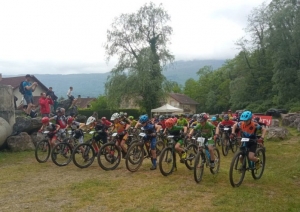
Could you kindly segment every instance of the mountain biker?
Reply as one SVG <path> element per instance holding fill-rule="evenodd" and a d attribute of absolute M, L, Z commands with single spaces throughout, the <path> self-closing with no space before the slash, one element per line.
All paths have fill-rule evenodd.
<path fill-rule="evenodd" d="M 180 160 L 181 163 L 184 163 L 184 159 L 186 159 L 186 153 L 182 147 L 184 144 L 183 139 L 182 141 L 181 131 L 183 130 L 184 135 L 186 135 L 187 131 L 187 127 L 185 126 L 176 126 L 173 119 L 171 118 L 170 118 L 165 121 L 166 128 L 164 132 L 166 134 L 167 131 L 170 135 L 174 135 L 174 140 L 176 141 L 175 148 L 179 155 L 181 159 Z"/>
<path fill-rule="evenodd" d="M 49 119 L 51 120 L 55 120 L 55 123 L 59 125 L 60 127 L 60 129 L 58 131 L 57 136 L 61 138 L 65 138 L 66 136 L 66 134 L 65 129 L 66 129 L 68 125 L 67 123 L 67 119 L 65 115 L 65 110 L 66 109 L 58 107 L 60 108 L 57 108 L 56 113 L 57 115 L 54 116 Z"/>
<path fill-rule="evenodd" d="M 106 117 L 102 117 L 101 119 L 103 124 L 107 126 L 108 128 L 113 126 L 113 123 L 109 121 L 108 121 Z"/>
<path fill-rule="evenodd" d="M 223 127 L 228 126 L 232 127 L 236 122 L 232 120 L 229 120 L 229 116 L 228 114 L 224 114 L 223 121 L 220 122 L 217 127 L 216 130 L 214 138 L 215 141 L 219 136 L 220 130 L 220 128 L 225 128 Z"/>
<path fill-rule="evenodd" d="M 194 130 L 199 130 L 201 134 L 201 136 L 207 139 L 208 143 L 208 147 L 210 154 L 210 167 L 213 168 L 215 167 L 215 162 L 214 164 L 215 158 L 214 151 L 214 142 L 212 138 L 213 138 L 213 132 L 215 128 L 211 123 L 207 121 L 208 119 L 208 117 L 206 113 L 201 113 L 198 118 L 197 121 L 199 122 L 196 127 L 189 132 L 189 136 L 190 138 L 193 134 Z"/>
<path fill-rule="evenodd" d="M 178 119 L 177 122 L 177 126 L 184 126 L 189 127 L 188 122 L 184 116 L 183 114 L 180 114 Z"/>
<path fill-rule="evenodd" d="M 144 131 L 145 131 L 146 135 L 144 138 L 145 140 L 150 141 L 150 146 L 152 158 L 152 168 L 151 166 L 150 170 L 155 170 L 157 166 L 156 161 L 157 161 L 156 154 L 156 136 L 160 129 L 160 126 L 155 124 L 154 124 L 149 120 L 148 115 L 143 115 L 141 116 L 140 116 L 139 120 L 135 126 L 135 130 L 136 129 L 140 127 L 143 127 Z"/>
<path fill-rule="evenodd" d="M 125 143 L 128 137 L 128 133 L 127 130 L 128 130 L 130 126 L 130 122 L 126 119 L 128 118 L 122 120 L 122 119 L 118 113 L 113 113 L 110 120 L 113 121 L 113 127 L 112 131 L 114 131 L 115 130 L 118 134 L 121 141 L 121 142 L 119 145 L 121 146 L 123 155 L 123 158 L 125 158 L 127 153 L 127 148 L 125 147 Z"/>
<path fill-rule="evenodd" d="M 220 122 L 222 121 L 222 119 L 219 114 L 216 114 L 215 116 L 217 121 Z"/>
<path fill-rule="evenodd" d="M 67 119 L 67 124 L 68 124 L 67 128 L 70 127 L 72 131 L 73 137 L 77 139 L 80 142 L 78 143 L 83 143 L 84 141 L 84 134 L 81 128 L 81 126 L 82 126 L 80 122 L 75 121 L 73 117 L 71 116 L 70 115 Z"/>
<path fill-rule="evenodd" d="M 216 127 L 217 127 L 219 123 L 216 118 L 217 117 L 213 116 L 210 121 L 210 123 L 211 123 Z"/>
<path fill-rule="evenodd" d="M 234 137 L 235 135 L 235 131 L 238 127 L 241 131 L 242 138 L 249 138 L 255 140 L 255 142 L 252 141 L 246 142 L 246 146 L 249 150 L 249 152 L 248 156 L 251 161 L 255 162 L 256 169 L 260 168 L 260 159 L 256 157 L 255 156 L 256 149 L 257 145 L 256 141 L 257 137 L 256 134 L 258 129 L 261 129 L 262 133 L 261 138 L 259 138 L 263 141 L 266 133 L 266 129 L 257 123 L 251 120 L 252 118 L 252 112 L 250 111 L 244 111 L 241 115 L 240 119 L 241 121 L 233 125 L 232 130 L 232 135 L 230 136 Z"/>
<path fill-rule="evenodd" d="M 260 139 L 262 135 L 262 130 L 260 129 L 258 129 L 256 133 L 257 135 L 258 141 L 265 150 L 264 143 L 264 139 Z M 266 128 L 266 124 L 262 122 L 260 122 L 260 117 L 258 116 L 256 117 L 254 117 L 253 121 L 257 123 L 261 126 L 263 127 L 261 128 Z"/>
<path fill-rule="evenodd" d="M 137 122 L 134 118 L 133 116 L 129 116 L 128 118 L 131 122 L 131 127 L 136 127 L 134 126 L 138 123 Z"/>
<path fill-rule="evenodd" d="M 57 135 L 56 135 L 58 131 L 60 128 L 61 127 L 57 124 L 55 124 L 51 123 L 49 118 L 47 117 L 43 117 L 41 121 L 42 121 L 42 126 L 38 132 L 47 131 L 49 131 L 48 135 L 50 143 L 50 146 L 53 147 L 54 147 L 55 144 L 57 139 Z"/>

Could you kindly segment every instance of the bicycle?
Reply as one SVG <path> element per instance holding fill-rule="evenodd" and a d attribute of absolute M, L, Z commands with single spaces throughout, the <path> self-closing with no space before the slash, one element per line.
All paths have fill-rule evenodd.
<path fill-rule="evenodd" d="M 200 183 L 202 179 L 204 170 L 204 166 L 209 167 L 212 174 L 216 174 L 219 172 L 220 164 L 220 154 L 218 149 L 214 146 L 214 155 L 215 159 L 214 163 L 215 165 L 213 169 L 210 165 L 210 154 L 207 143 L 208 143 L 208 139 L 200 136 L 201 137 L 197 137 L 198 147 L 198 153 L 196 156 L 194 170 L 194 180 L 198 183 Z"/>
<path fill-rule="evenodd" d="M 40 163 L 44 163 L 49 159 L 50 155 L 51 147 L 50 142 L 49 140 L 51 135 L 50 134 L 49 135 L 50 131 L 43 131 L 42 133 L 44 136 L 43 140 L 42 140 L 39 142 L 37 144 L 35 148 L 35 156 L 36 160 Z"/>
<path fill-rule="evenodd" d="M 249 152 L 249 150 L 246 146 L 247 141 L 248 142 L 257 142 L 257 139 L 242 138 L 241 140 L 242 144 L 239 151 L 235 154 L 233 158 L 230 166 L 229 177 L 230 182 L 233 187 L 239 187 L 243 181 L 245 174 L 246 171 L 251 171 L 252 177 L 256 180 L 260 179 L 262 176 L 264 171 L 266 159 L 264 149 L 260 147 L 256 149 L 255 156 L 260 158 L 260 167 L 257 169 L 254 162 L 250 160 L 248 156 Z M 234 175 L 236 174 L 237 176 Z"/>
<path fill-rule="evenodd" d="M 228 154 L 229 149 L 231 149 L 234 154 L 237 151 L 238 147 L 238 142 L 236 137 L 232 139 L 230 137 L 231 131 L 231 127 L 229 126 L 224 126 L 223 131 L 223 136 L 221 144 L 222 144 L 222 152 L 224 156 L 227 156 Z"/>
<path fill-rule="evenodd" d="M 167 146 L 162 151 L 159 158 L 159 168 L 162 175 L 167 176 L 171 174 L 174 170 L 177 170 L 176 159 L 176 153 L 175 146 L 176 142 L 174 136 L 175 135 L 171 135 L 167 136 L 168 141 Z M 186 166 L 189 170 L 192 170 L 194 166 L 193 167 L 193 162 L 197 153 L 197 146 L 192 143 L 187 146 L 183 147 L 183 148 L 187 155 L 185 159 L 184 158 L 184 162 Z"/>
<path fill-rule="evenodd" d="M 73 152 L 72 157 L 73 162 L 77 167 L 82 168 L 86 168 L 90 166 L 93 162 L 101 146 L 102 142 L 101 140 L 97 141 L 95 139 L 96 134 L 101 133 L 96 131 L 92 131 L 88 134 L 93 134 L 93 137 L 84 143 L 80 144 L 77 146 L 75 148 Z"/>
<path fill-rule="evenodd" d="M 145 140 L 146 133 L 142 132 L 138 134 L 140 138 L 139 141 L 131 145 L 127 152 L 127 156 L 125 162 L 126 166 L 129 171 L 134 172 L 138 170 L 142 164 L 144 159 L 149 157 L 152 161 L 152 155 L 150 147 L 150 143 L 149 139 Z M 160 148 L 162 148 L 163 149 L 165 145 L 163 141 L 157 141 L 156 146 L 156 156 L 158 157 L 160 153 Z"/>

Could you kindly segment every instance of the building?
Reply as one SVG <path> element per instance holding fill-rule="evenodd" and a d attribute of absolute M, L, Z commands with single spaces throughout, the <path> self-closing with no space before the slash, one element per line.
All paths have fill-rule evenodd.
<path fill-rule="evenodd" d="M 91 107 L 91 104 L 92 102 L 98 100 L 95 98 L 89 98 L 91 97 L 84 98 L 79 95 L 78 94 L 77 103 L 76 101 L 76 106 L 79 108 L 84 108 L 82 109 L 89 108 Z"/>

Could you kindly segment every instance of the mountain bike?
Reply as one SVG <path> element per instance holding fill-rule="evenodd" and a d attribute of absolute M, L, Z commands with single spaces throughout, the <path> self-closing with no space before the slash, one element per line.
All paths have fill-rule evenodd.
<path fill-rule="evenodd" d="M 168 136 L 167 137 L 168 141 L 167 146 L 162 151 L 159 158 L 159 168 L 162 175 L 167 176 L 171 174 L 174 170 L 177 170 L 176 159 L 176 154 L 175 145 L 176 143 L 174 135 L 170 135 Z M 197 153 L 197 146 L 192 143 L 187 146 L 184 146 L 183 148 L 187 155 L 184 161 L 185 164 L 188 169 L 191 170 L 194 168 L 193 162 Z M 175 138 L 178 139 L 178 138 L 179 137 Z"/>
<path fill-rule="evenodd" d="M 50 140 L 51 135 L 50 134 L 49 135 L 50 131 L 44 131 L 42 132 L 41 132 L 44 137 L 40 142 L 38 142 L 35 148 L 35 156 L 36 160 L 40 163 L 44 163 L 49 159 L 50 155 L 51 148 L 49 138 Z"/>
<path fill-rule="evenodd" d="M 229 177 L 230 182 L 233 187 L 239 187 L 243 181 L 245 174 L 246 171 L 251 171 L 252 177 L 256 180 L 261 178 L 263 174 L 265 166 L 266 160 L 265 153 L 264 149 L 260 147 L 256 149 L 255 156 L 259 158 L 260 160 L 259 168 L 257 169 L 254 162 L 250 160 L 248 156 L 249 152 L 249 150 L 246 146 L 247 141 L 248 142 L 257 142 L 256 139 L 242 138 L 241 140 L 242 144 L 239 151 L 235 154 L 233 158 L 230 166 Z"/>
<path fill-rule="evenodd" d="M 139 134 L 139 142 L 135 142 L 135 143 L 131 145 L 127 152 L 127 154 L 125 162 L 126 166 L 129 171 L 134 172 L 138 170 L 142 164 L 144 159 L 149 157 L 152 161 L 152 156 L 150 147 L 150 143 L 149 139 L 145 141 L 146 133 L 142 132 L 140 133 Z M 163 149 L 165 145 L 163 141 L 157 141 L 156 146 L 156 154 L 157 158 L 160 155 L 161 151 L 160 149 Z"/>
<path fill-rule="evenodd" d="M 238 142 L 236 137 L 232 139 L 230 138 L 231 130 L 231 126 L 224 126 L 223 131 L 222 140 L 221 145 L 222 143 L 222 152 L 224 156 L 227 156 L 228 154 L 229 149 L 231 149 L 234 154 L 237 151 L 238 147 Z"/>
<path fill-rule="evenodd" d="M 74 150 L 72 156 L 73 163 L 78 167 L 81 168 L 86 168 L 90 166 L 93 162 L 102 144 L 102 140 L 96 141 L 95 138 L 96 135 L 102 132 L 96 131 L 92 131 L 88 134 L 93 134 L 93 137 L 84 143 L 77 145 Z"/>
<path fill-rule="evenodd" d="M 214 163 L 215 165 L 213 169 L 210 165 L 211 156 L 208 148 L 208 139 L 200 136 L 201 137 L 197 137 L 198 147 L 198 153 L 196 156 L 194 168 L 194 179 L 198 184 L 202 179 L 204 170 L 204 166 L 207 166 L 205 167 L 210 168 L 210 172 L 213 174 L 217 174 L 219 172 L 220 164 L 220 154 L 218 149 L 214 146 L 214 155 L 215 159 Z"/>

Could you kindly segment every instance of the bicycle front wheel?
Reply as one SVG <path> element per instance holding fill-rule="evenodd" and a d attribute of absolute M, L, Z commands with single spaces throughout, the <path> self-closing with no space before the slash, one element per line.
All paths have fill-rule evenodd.
<path fill-rule="evenodd" d="M 214 168 L 210 168 L 210 172 L 213 174 L 217 174 L 219 172 L 220 164 L 220 155 L 219 151 L 215 146 L 213 152 L 214 152 L 214 156 L 215 160 L 214 161 L 215 165 Z"/>
<path fill-rule="evenodd" d="M 136 143 L 132 144 L 130 148 L 129 148 L 127 152 L 127 156 L 125 161 L 126 167 L 129 171 L 134 172 L 138 170 L 142 164 L 144 157 L 143 143 Z"/>
<path fill-rule="evenodd" d="M 44 140 L 40 141 L 36 146 L 35 151 L 35 156 L 36 160 L 40 163 L 44 163 L 49 159 L 50 153 L 50 149 L 51 151 L 50 145 L 48 140 Z"/>
<path fill-rule="evenodd" d="M 245 175 L 246 167 L 246 156 L 245 154 L 244 156 L 242 151 L 238 151 L 234 156 L 231 163 L 230 168 L 229 175 L 229 179 L 232 186 L 233 187 L 239 187 L 243 181 Z"/>
<path fill-rule="evenodd" d="M 260 160 L 260 166 L 257 170 L 257 168 L 251 170 L 252 177 L 257 180 L 258 178 L 259 180 L 262 176 L 265 168 L 266 157 L 265 159 L 265 152 L 263 148 L 257 148 L 256 150 L 256 154 L 255 154 Z"/>
<path fill-rule="evenodd" d="M 202 180 L 204 169 L 205 161 L 204 163 L 205 159 L 204 161 L 205 156 L 202 151 L 199 151 L 196 156 L 194 168 L 194 179 L 198 184 Z"/>
<path fill-rule="evenodd" d="M 229 147 L 230 143 L 229 145 L 229 139 L 225 137 L 222 141 L 222 152 L 224 156 L 227 156 L 228 154 Z"/>
<path fill-rule="evenodd" d="M 193 170 L 194 168 L 194 163 L 198 150 L 198 149 L 197 145 L 196 145 L 192 143 L 188 145 L 186 149 L 186 154 L 187 154 L 185 162 L 186 167 L 190 170 Z"/>
<path fill-rule="evenodd" d="M 160 155 L 159 160 L 159 168 L 162 175 L 166 176 L 170 175 L 173 171 L 175 166 L 175 159 L 174 152 L 173 152 L 171 147 L 166 147 L 168 148 L 163 149 Z"/>
<path fill-rule="evenodd" d="M 95 153 L 94 149 L 91 144 L 87 143 L 84 143 L 77 146 L 76 147 L 72 155 L 73 162 L 77 167 L 82 168 L 86 168 L 90 166 L 93 162 L 95 157 Z"/>
<path fill-rule="evenodd" d="M 161 153 L 164 148 L 165 148 L 165 143 L 162 141 L 158 141 L 156 144 L 156 156 L 158 157 Z"/>
<path fill-rule="evenodd" d="M 107 171 L 116 169 L 119 164 L 120 164 L 121 158 L 121 151 L 115 143 L 107 143 L 102 146 L 101 147 L 97 155 L 97 158 L 99 166 L 103 169 Z"/>
<path fill-rule="evenodd" d="M 56 144 L 53 148 L 51 152 L 51 157 L 53 162 L 58 166 L 65 166 L 69 164 L 72 159 L 72 148 L 70 144 L 65 142 L 61 142 L 61 143 Z"/>

